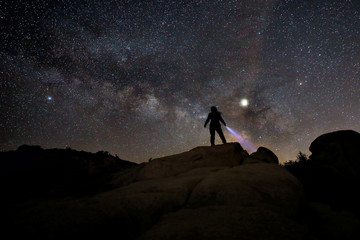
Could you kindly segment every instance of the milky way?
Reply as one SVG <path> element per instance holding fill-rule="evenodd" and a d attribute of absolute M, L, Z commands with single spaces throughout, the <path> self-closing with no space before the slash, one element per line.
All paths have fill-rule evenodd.
<path fill-rule="evenodd" d="M 209 131 L 202 126 L 212 105 L 217 106 L 228 126 L 256 145 L 271 148 L 284 161 L 295 159 L 299 151 L 307 152 L 308 146 L 319 134 L 342 129 L 360 130 L 360 1 L 265 1 L 220 1 L 144 1 L 76 1 L 1 1 L 0 14 L 1 23 L 0 70 L 0 150 L 12 150 L 23 144 L 39 145 L 45 148 L 71 148 L 93 152 L 104 150 L 128 160 L 140 162 L 156 157 L 182 152 L 201 145 L 209 145 Z M 228 142 L 238 140 L 223 128 Z"/>

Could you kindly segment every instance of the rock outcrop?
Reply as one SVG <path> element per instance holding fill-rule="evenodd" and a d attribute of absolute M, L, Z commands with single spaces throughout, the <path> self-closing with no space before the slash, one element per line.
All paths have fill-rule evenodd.
<path fill-rule="evenodd" d="M 304 209 L 304 216 L 313 235 L 318 239 L 360 239 L 360 197 L 359 193 L 360 185 L 360 159 L 359 155 L 360 143 L 360 134 L 351 130 L 342 130 L 321 135 L 312 142 L 309 149 L 312 153 L 308 159 L 304 158 L 300 161 L 287 163 L 285 167 L 297 177 L 303 185 L 305 192 L 306 206 Z"/>
<path fill-rule="evenodd" d="M 7 199 L 11 201 L 42 195 L 47 195 L 51 192 L 53 194 L 67 194 L 70 190 L 73 192 L 94 192 L 95 188 L 101 187 L 98 190 L 103 192 L 102 183 L 108 181 L 112 173 L 118 172 L 132 167 L 138 164 L 123 160 L 104 151 L 100 151 L 96 153 L 92 153 L 81 151 L 77 151 L 70 148 L 64 149 L 43 149 L 39 146 L 22 145 L 16 151 L 0 152 L 0 188 L 8 194 L 1 198 L 0 201 Z"/>
<path fill-rule="evenodd" d="M 308 172 L 303 176 L 306 179 L 305 186 L 313 200 L 332 203 L 331 205 L 351 210 L 351 211 L 355 210 L 360 217 L 360 208 L 358 204 L 360 200 L 358 192 L 358 187 L 360 187 L 360 158 L 358 152 L 360 148 L 360 134 L 354 131 L 348 130 L 343 130 L 322 135 L 315 139 L 311 144 L 309 149 L 313 153 L 309 156 L 311 165 Z"/>
<path fill-rule="evenodd" d="M 350 130 L 343 130 L 340 131 L 324 134 L 315 139 L 310 145 L 309 150 L 312 152 L 311 159 L 315 161 L 320 165 L 326 165 L 335 167 L 345 175 L 349 174 L 360 177 L 360 158 L 359 154 L 360 144 L 360 133 Z"/>
<path fill-rule="evenodd" d="M 279 162 L 279 161 L 276 155 L 270 150 L 264 147 L 259 147 L 256 152 L 252 153 L 249 158 L 251 159 L 246 159 L 246 161 L 253 162 L 261 162 L 274 163 L 278 164 Z"/>
<path fill-rule="evenodd" d="M 117 236 L 123 239 L 302 239 L 308 235 L 306 228 L 296 221 L 303 198 L 302 186 L 296 178 L 278 164 L 276 156 L 268 149 L 260 148 L 258 152 L 250 156 L 237 142 L 211 147 L 199 147 L 184 153 L 156 159 L 120 172 L 111 183 L 112 190 L 86 197 L 34 201 L 25 208 L 12 207 L 12 222 L 7 228 L 19 235 L 41 239 L 59 239 L 79 237 L 83 238 L 90 237 L 113 238 Z"/>

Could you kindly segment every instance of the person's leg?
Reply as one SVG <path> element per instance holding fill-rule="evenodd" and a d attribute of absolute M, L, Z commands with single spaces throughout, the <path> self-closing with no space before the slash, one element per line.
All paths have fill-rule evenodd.
<path fill-rule="evenodd" d="M 222 131 L 222 129 L 223 128 L 220 127 L 216 128 L 216 130 L 220 137 L 224 145 L 226 142 L 226 140 L 224 135 Z"/>
<path fill-rule="evenodd" d="M 211 146 L 215 145 L 214 144 L 215 138 L 215 128 L 211 127 L 209 128 L 210 130 L 210 138 Z"/>

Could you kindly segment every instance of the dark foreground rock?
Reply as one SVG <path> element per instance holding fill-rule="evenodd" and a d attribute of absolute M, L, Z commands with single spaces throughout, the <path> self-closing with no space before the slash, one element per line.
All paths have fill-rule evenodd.
<path fill-rule="evenodd" d="M 0 152 L 0 188 L 5 194 L 1 197 L 0 201 L 20 201 L 34 197 L 54 195 L 83 194 L 103 191 L 106 182 L 110 180 L 112 174 L 135 166 L 138 164 L 123 160 L 104 151 L 100 151 L 96 153 L 92 153 L 81 151 L 77 151 L 70 148 L 64 149 L 43 149 L 39 146 L 22 145 L 16 151 Z"/>
<path fill-rule="evenodd" d="M 305 191 L 306 202 L 304 210 L 304 216 L 313 235 L 320 239 L 360 239 L 360 196 L 359 192 L 360 186 L 360 157 L 359 153 L 360 145 L 360 134 L 351 130 L 344 130 L 335 132 L 324 134 L 315 139 L 310 146 L 310 150 L 312 153 L 308 159 L 303 159 L 298 162 L 290 162 L 284 166 L 300 180 L 304 187 Z"/>
<path fill-rule="evenodd" d="M 295 177 L 276 163 L 277 158 L 271 151 L 262 149 L 258 154 L 248 155 L 237 142 L 213 147 L 199 147 L 187 152 L 167 157 L 155 159 L 148 163 L 137 165 L 112 176 L 116 177 L 109 183 L 111 190 L 89 196 L 45 199 L 41 198 L 28 200 L 24 203 L 15 203 L 9 205 L 3 218 L 7 218 L 3 233 L 11 232 L 12 236 L 41 239 L 92 238 L 111 239 L 115 237 L 122 239 L 303 239 L 309 236 L 308 228 L 299 221 L 299 212 L 303 199 L 303 188 Z"/>
<path fill-rule="evenodd" d="M 360 196 L 358 192 L 360 188 L 360 157 L 359 153 L 360 145 L 360 134 L 354 131 L 348 130 L 344 130 L 331 133 L 324 134 L 315 139 L 311 144 L 309 149 L 312 152 L 299 177 L 303 183 L 309 200 L 327 203 L 331 204 L 335 208 L 348 210 L 354 212 L 360 217 Z"/>

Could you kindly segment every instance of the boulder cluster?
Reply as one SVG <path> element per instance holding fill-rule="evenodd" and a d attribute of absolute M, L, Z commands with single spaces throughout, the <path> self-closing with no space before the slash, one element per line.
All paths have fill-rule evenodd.
<path fill-rule="evenodd" d="M 111 182 L 111 190 L 80 198 L 57 198 L 44 201 L 33 201 L 27 211 L 15 210 L 12 214 L 12 228 L 21 229 L 19 234 L 36 237 L 37 239 L 94 236 L 102 237 L 120 236 L 124 239 L 286 239 L 299 239 L 304 231 L 302 226 L 295 221 L 303 196 L 303 190 L 299 181 L 291 174 L 278 164 L 278 160 L 274 153 L 263 147 L 256 152 L 250 155 L 236 142 L 210 147 L 198 147 L 187 152 L 157 159 L 127 169 L 117 174 Z"/>
<path fill-rule="evenodd" d="M 209 240 L 236 239 L 254 240 L 259 239 L 360 239 L 360 212 L 358 192 L 360 185 L 359 159 L 357 152 L 360 146 L 360 134 L 353 131 L 341 131 L 320 136 L 309 146 L 313 154 L 307 159 L 281 166 L 276 155 L 269 149 L 262 147 L 250 155 L 237 143 L 230 143 L 209 147 L 198 147 L 186 152 L 156 159 L 137 165 L 111 158 L 110 162 L 121 170 L 114 172 L 108 171 L 107 156 L 93 162 L 102 165 L 102 175 L 108 173 L 110 177 L 94 192 L 85 192 L 80 195 L 71 194 L 58 196 L 51 195 L 34 197 L 3 204 L 2 215 L 3 220 L 2 231 L 4 235 L 10 234 L 15 238 L 57 239 L 92 238 L 111 239 L 115 238 L 144 240 L 205 239 Z M 91 178 L 105 181 L 103 177 Z M 75 190 L 84 184 L 78 184 Z"/>

